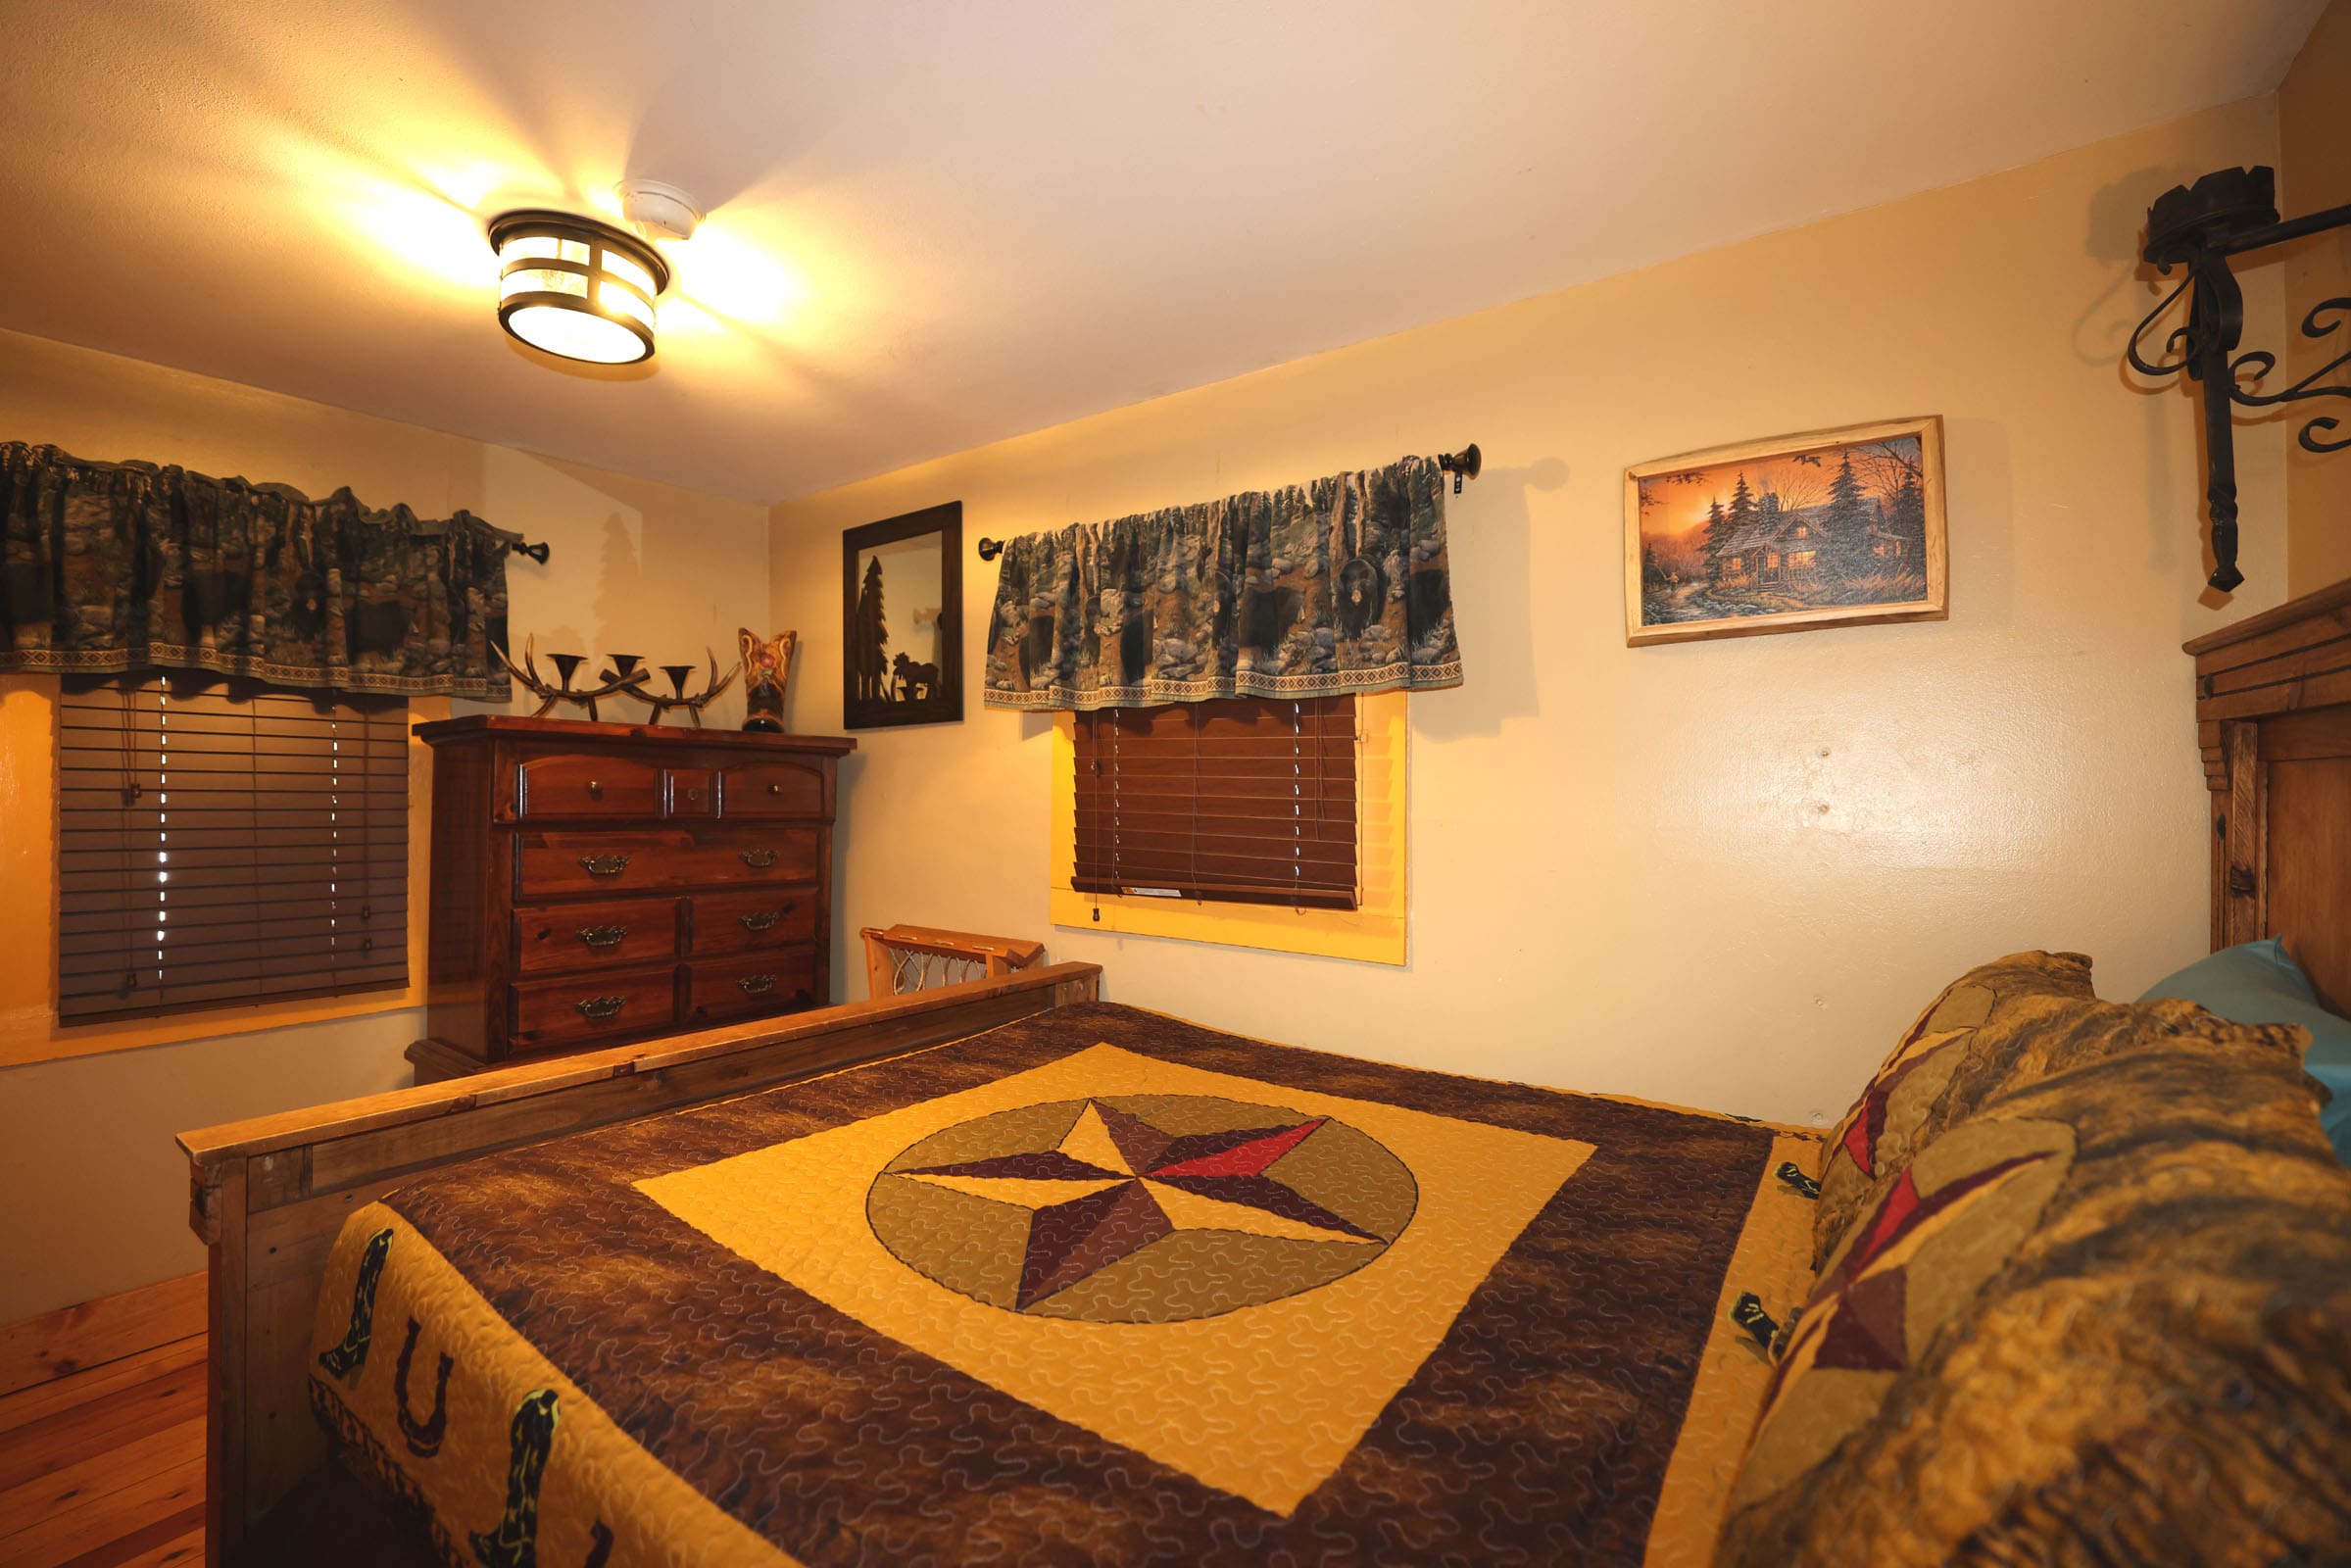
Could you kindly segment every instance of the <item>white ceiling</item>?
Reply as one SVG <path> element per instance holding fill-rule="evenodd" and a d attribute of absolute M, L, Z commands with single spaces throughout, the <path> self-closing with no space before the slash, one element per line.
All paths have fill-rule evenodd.
<path fill-rule="evenodd" d="M 1989 172 L 2275 86 L 2325 0 L 1977 0 L 1966 6 L 1829 0 L 1781 3 L 1247 0 L 837 0 L 830 4 L 245 0 L 0 0 L 0 325 L 742 499 L 776 501 L 1022 431 Z M 619 373 L 556 369 L 498 331 L 483 220 L 513 206 L 603 207 L 624 174 L 685 185 L 713 213 L 701 238 L 666 249 L 678 273 L 653 366 Z"/>

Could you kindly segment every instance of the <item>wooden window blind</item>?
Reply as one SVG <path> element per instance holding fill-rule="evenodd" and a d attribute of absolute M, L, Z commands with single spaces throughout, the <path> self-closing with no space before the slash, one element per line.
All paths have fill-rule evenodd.
<path fill-rule="evenodd" d="M 1358 903 L 1355 699 L 1340 697 L 1298 700 L 1238 699 L 1077 714 L 1074 725 L 1074 890 L 1086 892 L 1353 909 Z"/>
<path fill-rule="evenodd" d="M 66 691 L 60 703 L 58 1015 L 65 1022 L 407 985 L 407 707 L 334 697 L 199 686 L 190 676 Z"/>

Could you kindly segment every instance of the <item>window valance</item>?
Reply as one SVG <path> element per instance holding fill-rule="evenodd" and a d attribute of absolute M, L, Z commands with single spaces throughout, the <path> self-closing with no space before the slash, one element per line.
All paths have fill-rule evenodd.
<path fill-rule="evenodd" d="M 0 442 L 0 670 L 98 674 L 149 669 L 203 669 L 287 687 L 506 700 L 511 681 L 491 650 L 507 636 L 506 552 L 517 540 L 462 511 L 447 519 L 421 520 L 404 505 L 383 513 L 363 507 L 346 488 L 316 502 L 289 488 L 138 463 L 87 463 L 46 446 Z"/>
<path fill-rule="evenodd" d="M 1450 591 L 1442 473 L 1434 460 L 1414 457 L 1385 467 L 1017 538 L 1005 545 L 990 632 L 985 704 L 1001 709 L 1092 710 L 1246 696 L 1298 698 L 1458 685 L 1462 675 Z"/>

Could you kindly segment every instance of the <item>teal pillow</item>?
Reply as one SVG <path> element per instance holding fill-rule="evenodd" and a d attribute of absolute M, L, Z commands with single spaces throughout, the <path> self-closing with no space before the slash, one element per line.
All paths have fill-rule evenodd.
<path fill-rule="evenodd" d="M 2287 953 L 2281 938 L 2275 937 L 2216 952 L 2158 982 L 2138 1000 L 2181 999 L 2195 1002 L 2222 1018 L 2244 1024 L 2297 1023 L 2310 1031 L 2312 1042 L 2305 1057 L 2305 1069 L 2331 1092 L 2332 1100 L 2321 1110 L 2321 1121 L 2339 1157 L 2351 1166 L 2351 1021 L 2325 1009 L 2309 981 Z"/>

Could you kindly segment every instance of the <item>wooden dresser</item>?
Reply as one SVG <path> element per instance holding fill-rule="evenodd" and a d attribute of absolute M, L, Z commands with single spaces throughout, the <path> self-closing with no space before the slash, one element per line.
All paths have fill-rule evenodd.
<path fill-rule="evenodd" d="M 855 741 L 494 715 L 422 723 L 416 733 L 434 749 L 430 919 L 427 943 L 427 1038 L 408 1052 L 422 1083 L 504 1064 L 830 1004 L 830 889 L 837 762 Z"/>

